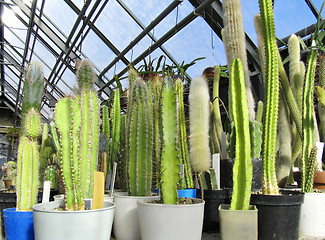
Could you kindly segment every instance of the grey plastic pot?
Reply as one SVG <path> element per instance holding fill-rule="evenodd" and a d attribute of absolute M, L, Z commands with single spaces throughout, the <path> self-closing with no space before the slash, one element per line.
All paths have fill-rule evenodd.
<path fill-rule="evenodd" d="M 199 199 L 194 199 L 196 203 L 192 204 L 186 204 L 172 205 L 149 202 L 138 201 L 138 214 L 142 240 L 165 240 L 169 239 L 186 240 L 196 240 L 201 239 L 203 222 L 204 208 L 204 203 Z"/>
<path fill-rule="evenodd" d="M 91 239 L 102 240 L 108 240 L 110 239 L 113 220 L 114 215 L 115 205 L 107 200 L 104 200 L 103 208 L 94 210 L 72 211 L 60 211 L 55 209 L 59 207 L 63 207 L 64 201 L 62 200 L 57 200 L 57 201 L 38 204 L 33 206 L 34 230 L 35 236 L 35 240 L 60 240 L 64 239 L 75 240 L 87 240 Z M 91 209 L 92 199 L 85 199 L 86 208 Z"/>
<path fill-rule="evenodd" d="M 244 239 L 249 240 L 258 240 L 258 211 L 255 205 L 250 205 L 250 210 L 230 210 L 230 204 L 221 204 L 219 207 L 220 227 L 221 239 L 226 240 L 240 240 Z"/>
<path fill-rule="evenodd" d="M 141 240 L 140 229 L 138 220 L 138 216 L 137 201 L 141 200 L 158 200 L 160 196 L 146 196 L 142 197 L 138 196 L 134 196 L 114 195 L 114 202 L 116 206 L 114 218 L 113 230 L 114 238 L 117 240 Z"/>
<path fill-rule="evenodd" d="M 300 219 L 299 224 L 299 232 L 301 236 L 306 237 L 315 237 L 323 239 L 325 238 L 325 193 L 304 193 L 304 201 L 301 207 Z"/>

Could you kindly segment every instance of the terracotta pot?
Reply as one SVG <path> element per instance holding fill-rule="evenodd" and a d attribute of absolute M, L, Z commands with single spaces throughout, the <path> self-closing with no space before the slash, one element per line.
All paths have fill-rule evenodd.
<path fill-rule="evenodd" d="M 325 171 L 315 171 L 314 174 L 314 188 L 317 189 L 325 189 Z M 295 181 L 298 183 L 298 187 L 301 187 L 301 171 L 296 171 L 298 172 L 293 172 L 293 176 Z"/>
<path fill-rule="evenodd" d="M 12 184 L 12 180 L 10 179 L 5 179 L 3 180 L 7 189 L 10 189 L 10 187 Z"/>

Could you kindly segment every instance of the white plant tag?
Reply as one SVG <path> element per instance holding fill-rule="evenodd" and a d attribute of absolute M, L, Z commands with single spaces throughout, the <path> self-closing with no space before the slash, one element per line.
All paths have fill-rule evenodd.
<path fill-rule="evenodd" d="M 219 190 L 220 188 L 220 154 L 218 153 L 214 154 L 213 153 L 212 160 L 212 167 L 215 171 L 216 176 L 216 180 L 218 188 Z"/>
<path fill-rule="evenodd" d="M 51 181 L 44 181 L 43 186 L 43 192 L 42 199 L 42 203 L 49 202 L 50 194 Z"/>

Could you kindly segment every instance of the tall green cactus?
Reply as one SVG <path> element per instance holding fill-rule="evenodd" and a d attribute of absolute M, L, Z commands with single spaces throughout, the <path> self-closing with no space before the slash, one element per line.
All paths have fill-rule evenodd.
<path fill-rule="evenodd" d="M 240 59 L 234 59 L 231 70 L 231 82 L 232 104 L 233 118 L 236 132 L 235 159 L 233 170 L 233 191 L 230 209 L 235 210 L 248 210 L 249 208 L 253 172 L 251 153 L 251 149 L 249 121 L 249 114 L 246 95 L 243 68 Z"/>
<path fill-rule="evenodd" d="M 153 140 L 152 111 L 149 98 L 149 93 L 146 84 L 141 78 L 137 78 L 131 87 L 131 91 L 129 94 L 129 100 L 127 112 L 126 128 L 126 145 L 128 169 L 129 189 L 129 194 L 135 196 L 144 196 L 149 194 L 151 190 L 152 174 L 152 158 Z"/>
<path fill-rule="evenodd" d="M 37 203 L 37 199 L 39 178 L 39 153 L 37 143 L 37 138 L 41 131 L 40 114 L 36 111 L 34 109 L 30 109 L 26 115 L 24 121 L 25 121 L 26 131 L 27 135 L 23 135 L 20 141 L 18 149 L 17 167 L 18 171 L 17 178 L 17 209 L 26 211 L 31 210 L 32 206 Z"/>
<path fill-rule="evenodd" d="M 23 92 L 22 112 L 21 123 L 21 135 L 24 135 L 24 122 L 25 116 L 29 111 L 32 108 L 39 112 L 41 109 L 41 105 L 43 97 L 44 87 L 44 77 L 43 73 L 42 68 L 39 64 L 35 62 L 36 63 L 32 63 L 28 66 L 25 78 Z"/>
<path fill-rule="evenodd" d="M 77 79 L 79 86 L 79 93 L 78 97 L 80 102 L 81 112 L 81 120 L 80 143 L 80 167 L 86 170 L 81 172 L 80 177 L 82 191 L 84 198 L 91 198 L 93 194 L 93 181 L 94 173 L 97 169 L 97 156 L 99 137 L 99 99 L 96 92 L 93 88 L 95 74 L 92 67 L 90 62 L 86 59 L 81 61 L 80 66 L 77 73 Z"/>
<path fill-rule="evenodd" d="M 58 172 L 58 168 L 57 165 L 49 164 L 51 165 L 48 165 L 45 169 L 44 173 L 45 177 L 45 181 L 49 181 L 51 182 L 51 186 L 49 186 L 53 189 L 56 189 L 57 179 Z"/>
<path fill-rule="evenodd" d="M 37 143 L 36 141 L 28 139 L 26 136 L 22 136 L 19 144 L 17 162 L 18 162 L 17 187 L 17 204 L 16 208 L 19 210 L 28 211 L 32 210 L 32 206 L 36 204 L 37 202 L 38 187 L 39 177 L 38 173 L 39 155 Z"/>
<path fill-rule="evenodd" d="M 198 77 L 193 79 L 190 86 L 189 99 L 189 106 L 190 128 L 189 142 L 190 144 L 190 158 L 191 164 L 193 171 L 197 172 L 201 172 L 206 171 L 210 168 L 211 162 L 211 155 L 209 145 L 209 115 L 210 111 L 209 100 L 209 92 L 207 83 L 204 78 Z"/>
<path fill-rule="evenodd" d="M 264 38 L 266 62 L 265 96 L 265 106 L 263 126 L 263 148 L 262 152 L 263 164 L 263 177 L 262 188 L 263 194 L 279 194 L 279 191 L 277 183 L 275 168 L 276 149 L 277 127 L 278 114 L 279 92 L 279 83 L 278 76 L 279 78 L 278 61 L 278 53 L 275 36 L 275 30 L 273 12 L 272 0 L 259 0 L 260 12 L 262 20 L 262 24 L 264 31 Z"/>
<path fill-rule="evenodd" d="M 65 210 L 77 210 L 84 209 L 84 204 L 81 192 L 80 171 L 84 171 L 80 165 L 79 167 L 79 145 L 81 118 L 81 113 L 79 103 L 77 99 L 67 98 L 63 98 L 57 102 L 55 109 L 55 121 L 60 135 L 59 139 L 60 145 L 60 156 L 61 170 L 63 178 L 65 190 Z M 88 185 L 90 183 L 85 183 Z"/>
<path fill-rule="evenodd" d="M 102 108 L 102 131 L 106 136 L 107 139 L 110 139 L 110 123 L 109 114 L 109 110 L 107 105 L 103 105 Z"/>
<path fill-rule="evenodd" d="M 171 78 L 165 78 L 165 84 L 162 91 L 162 115 L 163 137 L 163 141 L 161 161 L 161 196 L 163 204 L 176 204 L 178 195 L 177 192 L 178 185 L 180 181 L 180 160 L 178 155 L 177 144 L 178 133 L 177 130 L 177 122 L 176 91 Z"/>
<path fill-rule="evenodd" d="M 182 184 L 181 184 L 183 188 L 194 188 L 194 186 L 191 167 L 190 164 L 188 148 L 187 133 L 186 128 L 186 124 L 184 108 L 183 93 L 183 84 L 181 79 L 180 78 L 175 81 L 176 94 L 177 112 L 177 121 L 178 145 L 180 160 L 184 167 L 184 176 Z"/>
<path fill-rule="evenodd" d="M 120 93 L 118 88 L 114 92 L 114 99 L 112 111 L 111 115 L 112 119 L 112 131 L 111 135 L 112 139 L 111 140 L 109 149 L 110 155 L 109 157 L 111 162 L 117 162 L 118 155 L 120 151 L 120 138 L 121 122 L 121 118 L 120 99 Z"/>
<path fill-rule="evenodd" d="M 310 154 L 312 149 L 315 145 L 314 120 L 314 85 L 315 73 L 317 58 L 317 49 L 312 49 L 309 56 L 307 64 L 307 69 L 304 88 L 303 101 L 303 116 L 302 120 L 303 124 L 303 142 L 301 166 L 302 168 L 302 188 L 303 192 L 312 192 L 313 188 L 309 187 L 313 185 L 307 182 L 313 182 L 313 174 L 307 174 L 307 167 L 310 160 Z M 312 167 L 311 171 L 313 172 L 314 170 Z M 309 176 L 309 178 L 306 177 Z"/>

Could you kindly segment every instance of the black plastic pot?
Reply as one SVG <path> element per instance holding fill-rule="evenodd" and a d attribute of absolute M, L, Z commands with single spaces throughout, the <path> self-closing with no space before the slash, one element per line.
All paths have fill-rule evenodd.
<path fill-rule="evenodd" d="M 220 162 L 220 187 L 223 188 L 232 188 L 233 186 L 233 171 L 234 159 L 222 159 Z M 259 190 L 261 189 L 262 177 L 262 160 L 259 158 L 253 158 L 252 161 L 253 166 L 253 170 L 252 189 L 255 190 Z"/>
<path fill-rule="evenodd" d="M 222 189 L 220 190 L 204 190 L 204 198 L 205 204 L 204 211 L 203 228 L 203 232 L 220 232 L 220 226 L 219 213 L 218 209 L 220 204 L 230 204 L 231 198 L 231 189 Z M 197 192 L 197 198 L 201 198 L 201 192 L 199 189 Z"/>
<path fill-rule="evenodd" d="M 302 193 L 295 191 L 281 191 L 282 195 L 272 195 L 252 194 L 251 199 L 251 204 L 256 205 L 258 212 L 258 239 L 267 240 L 271 239 L 282 240 L 297 240 L 299 236 L 299 228 L 300 208 L 304 198 Z"/>

